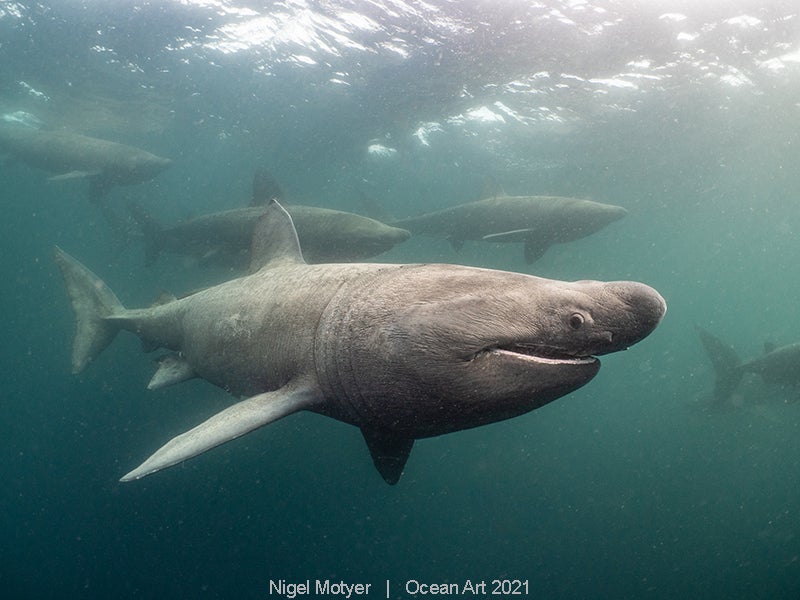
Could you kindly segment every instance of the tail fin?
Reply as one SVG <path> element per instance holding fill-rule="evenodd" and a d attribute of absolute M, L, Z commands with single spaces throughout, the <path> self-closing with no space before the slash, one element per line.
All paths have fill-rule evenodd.
<path fill-rule="evenodd" d="M 716 374 L 714 393 L 715 398 L 719 403 L 727 400 L 733 393 L 740 382 L 744 372 L 739 367 L 741 360 L 733 348 L 704 329 L 696 325 L 696 329 L 703 345 L 711 361 Z"/>
<path fill-rule="evenodd" d="M 140 204 L 130 203 L 129 210 L 133 218 L 140 229 L 145 240 L 145 265 L 150 266 L 155 263 L 161 251 L 161 235 L 163 228 Z"/>
<path fill-rule="evenodd" d="M 125 310 L 123 306 L 107 285 L 77 260 L 56 247 L 55 252 L 55 259 L 62 273 L 75 316 L 77 325 L 72 354 L 72 372 L 77 373 L 83 370 L 87 364 L 102 352 L 112 341 L 119 329 L 117 325 L 105 318 L 117 314 Z"/>

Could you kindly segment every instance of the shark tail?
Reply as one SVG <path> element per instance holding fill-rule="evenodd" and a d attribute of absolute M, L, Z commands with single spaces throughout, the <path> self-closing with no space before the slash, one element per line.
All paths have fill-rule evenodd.
<path fill-rule="evenodd" d="M 710 359 L 716 375 L 714 390 L 714 395 L 717 402 L 723 402 L 731 396 L 741 381 L 744 372 L 740 367 L 741 361 L 735 350 L 729 345 L 699 326 L 695 326 L 703 346 Z"/>
<path fill-rule="evenodd" d="M 108 319 L 113 316 L 118 316 L 126 310 L 110 288 L 98 277 L 73 257 L 56 246 L 55 251 L 55 260 L 63 275 L 77 324 L 72 353 L 72 373 L 79 373 L 112 342 L 120 328 L 119 322 Z"/>
<path fill-rule="evenodd" d="M 162 249 L 162 244 L 161 240 L 162 236 L 163 226 L 154 218 L 139 204 L 132 203 L 128 206 L 131 215 L 141 231 L 145 241 L 145 265 L 150 266 L 155 263 Z"/>

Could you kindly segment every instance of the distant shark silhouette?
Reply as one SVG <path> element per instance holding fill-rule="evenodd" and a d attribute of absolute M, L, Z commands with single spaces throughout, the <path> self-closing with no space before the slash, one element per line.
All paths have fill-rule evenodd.
<path fill-rule="evenodd" d="M 714 395 L 717 402 L 726 401 L 735 391 L 745 373 L 758 374 L 765 383 L 796 387 L 800 392 L 800 344 L 793 344 L 781 347 L 766 343 L 763 355 L 743 362 L 732 347 L 701 327 L 696 325 L 696 330 L 713 366 L 716 375 Z"/>
<path fill-rule="evenodd" d="M 272 200 L 283 200 L 283 191 L 266 169 L 260 167 L 254 176 L 251 206 L 202 215 L 170 226 L 162 226 L 140 206 L 131 205 L 131 212 L 145 238 L 145 263 L 151 266 L 163 251 L 192 257 L 202 263 L 214 263 L 244 269 L 249 262 L 254 228 Z M 304 258 L 311 263 L 356 261 L 374 257 L 407 240 L 411 234 L 406 230 L 357 214 L 313 206 L 287 205 L 286 210 L 291 214 L 303 248 Z"/>
<path fill-rule="evenodd" d="M 89 198 L 98 201 L 112 186 L 137 184 L 152 179 L 173 164 L 170 159 L 160 157 L 135 147 L 65 131 L 41 129 L 17 123 L 2 122 L 0 126 L 0 154 L 5 154 L 16 160 L 52 174 L 51 181 L 77 178 L 86 179 L 90 182 Z"/>
<path fill-rule="evenodd" d="M 600 230 L 609 224 L 622 218 L 627 212 L 624 208 L 581 199 L 552 196 L 506 196 L 502 195 L 451 207 L 413 217 L 393 221 L 392 225 L 410 230 L 414 234 L 424 234 L 446 238 L 457 251 L 468 240 L 493 242 L 524 243 L 524 254 L 526 262 L 531 263 L 540 258 L 551 245 L 577 240 Z"/>
<path fill-rule="evenodd" d="M 131 211 L 144 236 L 145 244 L 145 264 L 152 265 L 163 251 L 194 258 L 201 264 L 216 264 L 245 269 L 249 261 L 252 236 L 257 223 L 267 210 L 264 206 L 251 206 L 203 215 L 169 226 L 162 226 L 140 207 L 133 205 Z M 292 216 L 304 249 L 304 255 L 310 263 L 333 262 L 347 262 L 366 259 L 382 254 L 410 237 L 410 232 L 357 214 L 312 206 L 290 205 L 285 208 Z"/>

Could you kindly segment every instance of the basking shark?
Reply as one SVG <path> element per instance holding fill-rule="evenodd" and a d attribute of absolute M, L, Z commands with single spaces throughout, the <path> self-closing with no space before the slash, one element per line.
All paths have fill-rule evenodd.
<path fill-rule="evenodd" d="M 253 244 L 251 274 L 151 308 L 127 309 L 96 275 L 58 248 L 55 253 L 78 324 L 72 355 L 72 371 L 81 372 L 123 329 L 138 334 L 146 347 L 168 349 L 148 386 L 151 390 L 199 377 L 243 399 L 173 439 L 120 480 L 135 480 L 185 460 L 295 412 L 308 410 L 354 425 L 361 430 L 378 471 L 389 485 L 398 482 L 415 440 L 471 428 L 521 415 L 582 387 L 597 374 L 600 364 L 596 356 L 626 349 L 651 333 L 665 315 L 666 303 L 655 290 L 639 282 L 555 281 L 517 273 L 443 264 L 305 264 L 290 214 L 275 201 L 259 222 Z"/>
<path fill-rule="evenodd" d="M 0 153 L 52 174 L 51 181 L 75 178 L 86 178 L 90 183 L 90 197 L 98 200 L 111 186 L 137 184 L 151 179 L 169 167 L 173 161 L 155 155 L 138 148 L 106 140 L 89 137 L 65 131 L 41 129 L 18 124 L 0 123 Z"/>
<path fill-rule="evenodd" d="M 249 262 L 252 237 L 256 224 L 266 211 L 267 206 L 251 206 L 198 216 L 165 228 L 140 208 L 132 206 L 132 212 L 145 238 L 145 263 L 150 266 L 164 251 L 195 258 L 200 262 L 213 263 L 245 268 Z M 330 262 L 347 262 L 366 259 L 382 254 L 410 237 L 410 232 L 357 214 L 312 206 L 289 205 L 285 208 L 291 215 L 301 242 L 304 257 L 311 263 Z"/>
<path fill-rule="evenodd" d="M 573 241 L 587 236 L 622 218 L 627 212 L 624 208 L 581 199 L 553 196 L 497 196 L 448 208 L 393 222 L 395 226 L 406 228 L 415 234 L 423 234 L 446 238 L 457 251 L 467 241 L 511 242 L 524 243 L 525 260 L 530 264 L 541 257 L 551 245 Z"/>
<path fill-rule="evenodd" d="M 765 383 L 786 386 L 794 386 L 800 389 L 800 343 L 779 347 L 766 343 L 762 355 L 746 361 L 741 360 L 734 348 L 701 327 L 695 326 L 701 342 L 708 355 L 714 369 L 716 378 L 714 390 L 715 399 L 719 402 L 727 400 L 737 388 L 745 373 L 758 374 Z"/>

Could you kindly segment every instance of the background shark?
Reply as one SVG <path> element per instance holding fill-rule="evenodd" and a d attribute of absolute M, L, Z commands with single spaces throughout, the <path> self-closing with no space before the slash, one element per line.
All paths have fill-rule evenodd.
<path fill-rule="evenodd" d="M 90 183 L 89 195 L 92 200 L 98 199 L 110 188 L 117 185 L 133 185 L 152 179 L 173 164 L 170 159 L 160 157 L 138 148 L 106 140 L 85 136 L 66 131 L 40 129 L 22 124 L 2 122 L 0 126 L 0 153 L 52 174 L 51 180 L 60 180 L 74 178 L 86 178 Z"/>
<path fill-rule="evenodd" d="M 332 262 L 347 262 L 371 258 L 387 251 L 410 237 L 410 232 L 358 214 L 319 207 L 286 204 L 281 186 L 263 164 L 254 173 L 250 206 L 202 215 L 168 227 L 162 226 L 141 207 L 135 204 L 130 206 L 131 213 L 145 238 L 145 263 L 152 265 L 162 251 L 192 257 L 202 263 L 215 263 L 242 270 L 249 264 L 253 234 L 256 224 L 273 200 L 283 202 L 291 215 L 302 245 L 304 258 L 311 263 Z"/>
<path fill-rule="evenodd" d="M 765 383 L 796 387 L 800 390 L 800 343 L 779 347 L 772 344 L 765 344 L 764 354 L 746 361 L 741 360 L 733 347 L 713 335 L 702 327 L 696 326 L 697 332 L 714 368 L 716 377 L 714 391 L 716 402 L 726 401 L 735 391 L 745 373 L 758 374 Z"/>
<path fill-rule="evenodd" d="M 139 206 L 132 206 L 131 211 L 145 238 L 145 263 L 151 266 L 163 251 L 192 257 L 203 263 L 212 263 L 244 269 L 249 265 L 252 239 L 256 224 L 266 211 L 266 206 L 251 206 L 203 215 L 166 227 L 161 225 Z M 331 262 L 345 262 L 370 258 L 385 252 L 411 237 L 408 231 L 353 213 L 311 206 L 290 205 L 285 208 L 292 215 L 303 249 L 304 256 L 310 263 Z"/>
<path fill-rule="evenodd" d="M 589 235 L 622 218 L 628 212 L 623 208 L 582 199 L 552 196 L 497 196 L 448 208 L 393 222 L 395 226 L 406 228 L 415 234 L 424 234 L 446 238 L 457 251 L 466 240 L 479 241 L 524 243 L 525 259 L 529 264 L 540 258 L 552 244 L 573 241 Z"/>

